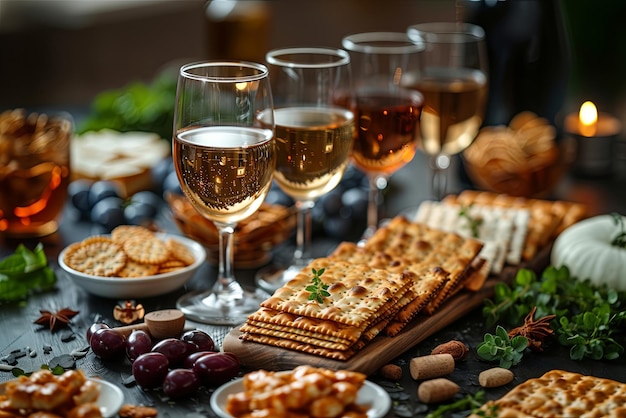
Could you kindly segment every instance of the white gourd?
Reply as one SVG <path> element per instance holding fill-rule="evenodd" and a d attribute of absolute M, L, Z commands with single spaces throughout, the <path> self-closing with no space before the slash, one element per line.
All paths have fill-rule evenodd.
<path fill-rule="evenodd" d="M 570 271 L 570 275 L 580 280 L 588 280 L 597 285 L 605 284 L 618 291 L 626 291 L 626 248 L 614 246 L 610 243 L 620 230 L 611 215 L 601 215 L 578 222 L 565 230 L 556 238 L 551 254 L 551 264 L 555 267 L 567 266 Z M 625 226 L 626 218 L 623 217 Z"/>

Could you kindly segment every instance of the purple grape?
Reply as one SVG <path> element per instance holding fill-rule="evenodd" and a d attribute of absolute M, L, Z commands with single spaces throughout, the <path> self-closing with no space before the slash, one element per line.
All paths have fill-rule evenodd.
<path fill-rule="evenodd" d="M 110 359 L 124 353 L 125 349 L 125 338 L 114 330 L 107 328 L 102 328 L 95 331 L 91 337 L 90 342 L 90 346 L 95 355 L 103 359 Z"/>
<path fill-rule="evenodd" d="M 93 323 L 88 329 L 86 333 L 86 339 L 88 344 L 90 344 L 91 338 L 94 332 L 100 329 L 106 328 L 106 329 L 110 328 L 107 324 L 103 323 Z"/>
<path fill-rule="evenodd" d="M 201 330 L 191 330 L 186 332 L 181 336 L 181 340 L 190 342 L 194 344 L 198 347 L 198 351 L 214 351 L 215 345 L 213 340 L 210 335 L 205 332 Z"/>
<path fill-rule="evenodd" d="M 199 377 L 201 382 L 205 385 L 215 387 L 227 382 L 238 375 L 240 368 L 239 362 L 233 358 L 230 354 L 218 353 L 207 354 L 197 359 L 193 365 L 192 370 Z"/>
<path fill-rule="evenodd" d="M 182 367 L 183 364 L 188 355 L 196 351 L 197 351 L 197 346 L 192 343 L 175 338 L 167 338 L 157 343 L 152 349 L 153 352 L 158 352 L 163 354 L 169 359 L 170 367 L 175 368 Z"/>
<path fill-rule="evenodd" d="M 151 351 L 152 347 L 152 341 L 150 335 L 146 332 L 142 330 L 133 330 L 126 340 L 126 354 L 131 362 L 135 361 L 139 355 L 146 353 Z"/>
<path fill-rule="evenodd" d="M 168 372 L 162 383 L 162 388 L 165 394 L 174 399 L 186 397 L 192 395 L 200 386 L 200 381 L 196 374 L 191 369 L 173 369 Z"/>
<path fill-rule="evenodd" d="M 216 352 L 212 351 L 199 351 L 192 353 L 184 360 L 183 367 L 189 369 L 193 368 L 193 366 L 196 360 L 206 354 L 213 354 Z"/>
<path fill-rule="evenodd" d="M 168 359 L 164 354 L 157 352 L 150 352 L 139 355 L 132 365 L 132 373 L 137 384 L 143 388 L 149 389 L 156 388 L 161 386 L 168 372 L 169 363 Z"/>

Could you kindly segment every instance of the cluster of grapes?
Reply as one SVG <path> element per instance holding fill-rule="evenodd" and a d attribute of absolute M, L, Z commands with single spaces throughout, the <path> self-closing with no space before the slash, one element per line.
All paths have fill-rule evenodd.
<path fill-rule="evenodd" d="M 368 181 L 366 176 L 352 165 L 347 168 L 341 182 L 337 187 L 321 197 L 312 211 L 314 227 L 314 231 L 327 237 L 342 240 L 358 239 L 366 226 L 368 198 Z"/>
<path fill-rule="evenodd" d="M 180 338 L 166 338 L 153 345 L 150 335 L 142 330 L 133 330 L 127 338 L 103 323 L 95 323 L 88 329 L 86 337 L 94 354 L 103 359 L 110 359 L 124 355 L 132 362 L 132 373 L 136 383 L 144 389 L 161 388 L 166 395 L 173 399 L 190 396 L 202 386 L 215 387 L 227 382 L 238 375 L 240 371 L 240 362 L 234 354 L 227 352 L 216 352 L 213 339 L 205 332 L 197 329 L 184 332 Z"/>
<path fill-rule="evenodd" d="M 171 158 L 165 158 L 152 168 L 151 175 L 154 190 L 137 192 L 128 199 L 123 199 L 118 184 L 112 181 L 100 180 L 101 181 L 75 180 L 70 184 L 68 190 L 70 201 L 82 219 L 88 220 L 101 228 L 104 233 L 109 232 L 117 226 L 123 224 L 146 225 L 152 222 L 164 204 L 165 193 L 183 194 Z M 352 231 L 359 233 L 366 228 L 368 179 L 362 172 L 349 165 L 340 184 L 330 192 L 320 198 L 313 210 L 313 230 L 316 235 L 345 240 Z M 264 202 L 290 207 L 294 204 L 293 199 L 284 193 L 274 182 Z"/>
<path fill-rule="evenodd" d="M 181 193 L 180 186 L 174 170 L 171 158 L 166 158 L 152 168 L 151 173 L 152 180 L 155 186 L 155 190 L 139 191 L 127 199 L 122 198 L 120 187 L 116 182 L 105 180 L 92 181 L 81 179 L 71 182 L 68 188 L 69 201 L 81 219 L 88 220 L 101 228 L 103 232 L 109 232 L 117 226 L 124 224 L 141 225 L 146 225 L 153 221 L 164 204 L 163 196 L 166 192 Z"/>

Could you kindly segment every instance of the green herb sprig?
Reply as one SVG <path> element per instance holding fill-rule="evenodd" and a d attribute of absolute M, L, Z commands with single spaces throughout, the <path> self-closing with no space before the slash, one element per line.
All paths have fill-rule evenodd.
<path fill-rule="evenodd" d="M 605 286 L 596 286 L 589 281 L 577 280 L 571 276 L 567 267 L 556 268 L 551 265 L 539 276 L 527 269 L 521 269 L 517 274 L 512 284 L 500 283 L 496 284 L 493 297 L 484 301 L 483 315 L 489 325 L 496 324 L 518 326 L 533 307 L 537 306 L 536 316 L 541 317 L 555 313 L 558 319 L 551 323 L 560 344 L 570 348 L 570 358 L 576 360 L 584 358 L 612 360 L 623 354 L 626 337 L 624 330 L 626 323 L 626 292 L 618 292 Z"/>
<path fill-rule="evenodd" d="M 14 253 L 0 260 L 0 303 L 19 301 L 25 299 L 33 292 L 49 290 L 56 284 L 56 276 L 53 270 L 48 266 L 48 262 L 41 243 L 40 243 L 31 251 L 22 244 L 17 247 Z"/>
<path fill-rule="evenodd" d="M 317 270 L 314 267 L 312 270 L 313 276 L 312 280 L 313 284 L 309 285 L 304 289 L 310 293 L 308 300 L 315 300 L 319 303 L 324 303 L 324 297 L 330 296 L 330 293 L 326 290 L 328 289 L 328 285 L 322 282 L 321 277 L 325 270 L 324 268 Z"/>
<path fill-rule="evenodd" d="M 470 214 L 470 209 L 472 205 L 468 206 L 462 205 L 459 212 L 459 217 L 467 219 L 469 228 L 473 237 L 478 239 L 479 235 L 479 229 L 483 222 L 483 218 L 479 217 L 475 217 Z"/>
<path fill-rule="evenodd" d="M 611 240 L 611 245 L 616 246 L 622 248 L 626 248 L 626 229 L 624 223 L 624 218 L 620 214 L 616 213 L 611 214 L 615 223 L 619 229 L 617 235 Z"/>
<path fill-rule="evenodd" d="M 486 402 L 485 393 L 482 389 L 473 394 L 468 394 L 462 398 L 451 403 L 440 405 L 433 411 L 426 415 L 426 418 L 439 418 L 446 417 L 450 414 L 448 413 L 470 411 L 477 416 L 486 417 L 496 417 L 495 410 L 496 406 L 495 404 L 489 412 L 480 410 L 480 407 Z"/>
<path fill-rule="evenodd" d="M 523 356 L 524 351 L 528 346 L 528 338 L 521 336 L 509 337 L 507 331 L 501 326 L 497 326 L 495 335 L 488 333 L 484 334 L 484 340 L 477 347 L 477 355 L 482 359 L 488 361 L 498 361 L 500 367 L 508 369 L 512 366 L 519 364 Z"/>

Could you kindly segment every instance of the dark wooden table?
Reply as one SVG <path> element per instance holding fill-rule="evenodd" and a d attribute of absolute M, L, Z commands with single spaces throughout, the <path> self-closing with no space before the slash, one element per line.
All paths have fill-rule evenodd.
<path fill-rule="evenodd" d="M 103 321 L 113 325 L 119 325 L 113 318 L 113 310 L 118 301 L 94 296 L 73 285 L 70 280 L 57 266 L 56 259 L 62 248 L 72 242 L 80 240 L 92 233 L 91 224 L 76 221 L 67 209 L 60 229 L 57 233 L 42 240 L 51 266 L 57 271 L 58 283 L 55 290 L 31 296 L 24 303 L 0 305 L 0 359 L 16 351 L 33 352 L 17 359 L 17 366 L 26 371 L 34 371 L 58 356 L 86 348 L 85 331 L 94 322 Z M 461 386 L 461 396 L 479 390 L 478 373 L 488 367 L 475 356 L 475 348 L 487 331 L 479 310 L 438 332 L 414 347 L 406 347 L 406 351 L 393 362 L 403 367 L 404 375 L 399 384 L 387 382 L 374 374 L 369 378 L 387 388 L 395 402 L 389 416 L 421 416 L 429 410 L 417 401 L 416 390 L 417 384 L 409 375 L 408 363 L 412 357 L 427 354 L 439 343 L 455 338 L 465 342 L 473 349 L 467 359 L 458 363 L 455 371 L 448 377 Z M 86 356 L 76 359 L 76 367 L 82 369 L 89 376 L 98 376 L 116 384 L 124 391 L 126 403 L 157 406 L 160 417 L 215 417 L 209 405 L 211 389 L 205 388 L 185 401 L 170 401 L 159 391 L 145 391 L 132 384 L 124 385 L 131 374 L 131 364 L 126 360 L 102 361 L 89 351 Z M 520 365 L 512 368 L 516 376 L 513 382 L 503 387 L 486 391 L 489 399 L 498 398 L 519 383 L 555 368 L 626 381 L 626 364 L 623 358 L 613 362 L 591 361 L 571 361 L 566 349 L 553 344 L 542 354 L 528 353 Z M 559 185 L 551 197 L 579 201 L 587 204 L 592 215 L 613 212 L 626 213 L 625 174 L 619 170 L 614 177 L 606 179 L 581 179 L 568 176 Z M 417 206 L 421 201 L 429 198 L 427 187 L 428 182 L 424 159 L 418 155 L 415 160 L 392 178 L 386 206 L 387 214 L 391 216 Z M 162 296 L 137 300 L 149 311 L 174 307 L 178 297 L 189 290 L 208 287 L 215 279 L 215 268 L 206 263 L 186 287 Z M 67 307 L 80 311 L 68 328 L 52 333 L 47 329 L 33 323 L 41 309 L 55 310 Z M 230 329 L 188 322 L 187 327 L 207 330 L 218 343 Z M 0 256 L 6 256 L 21 241 L 31 248 L 40 240 L 18 241 L 0 239 Z M 165 207 L 158 220 L 161 227 L 171 232 L 176 232 Z M 253 284 L 254 270 L 237 270 L 238 279 L 246 284 Z M 456 192 L 467 185 L 461 181 L 452 181 L 451 190 Z M 14 377 L 10 372 L 0 371 L 0 383 Z M 621 160 L 618 169 L 625 165 Z"/>

